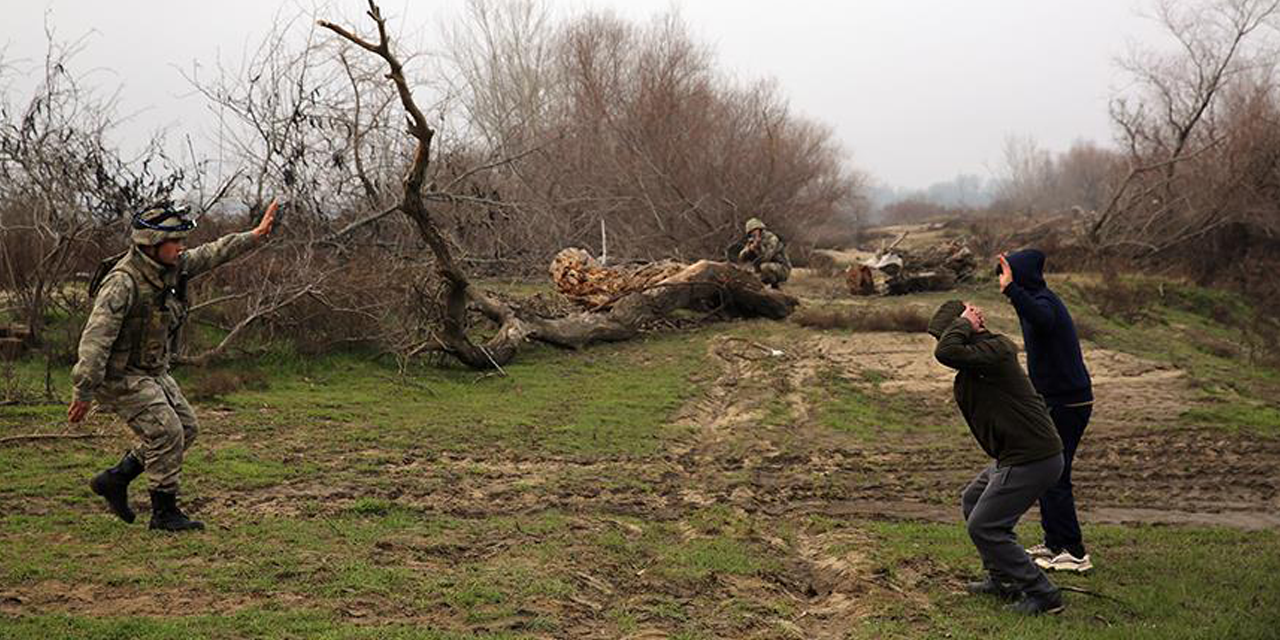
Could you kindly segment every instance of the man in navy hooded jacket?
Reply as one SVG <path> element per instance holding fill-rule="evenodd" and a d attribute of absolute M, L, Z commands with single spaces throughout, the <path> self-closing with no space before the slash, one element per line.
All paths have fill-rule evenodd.
<path fill-rule="evenodd" d="M 1022 328 L 1029 375 L 1036 390 L 1043 396 L 1064 448 L 1064 468 L 1058 483 L 1045 492 L 1039 502 L 1045 538 L 1043 543 L 1027 550 L 1041 568 L 1085 572 L 1093 567 L 1084 546 L 1074 500 L 1071 478 L 1072 461 L 1091 415 L 1093 398 L 1089 373 L 1083 361 L 1080 345 L 1072 317 L 1062 300 L 1047 287 L 1044 278 L 1045 253 L 1032 249 L 1000 256 L 1000 287 L 1016 310 Z"/>

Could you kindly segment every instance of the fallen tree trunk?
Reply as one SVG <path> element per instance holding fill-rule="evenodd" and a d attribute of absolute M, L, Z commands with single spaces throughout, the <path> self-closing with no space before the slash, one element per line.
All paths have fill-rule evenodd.
<path fill-rule="evenodd" d="M 951 290 L 959 283 L 972 279 L 977 267 L 977 260 L 965 243 L 957 239 L 913 252 L 902 250 L 895 253 L 885 249 L 877 253 L 875 257 L 865 263 L 852 265 L 846 272 L 846 282 L 851 294 L 857 296 L 881 293 L 888 295 L 902 295 L 915 292 Z M 883 285 L 877 286 L 872 270 L 879 271 L 884 277 Z M 905 231 L 889 248 L 896 247 L 906 236 Z"/>
<path fill-rule="evenodd" d="M 779 291 L 766 288 L 755 275 L 730 264 L 705 260 L 681 268 L 670 276 L 645 284 L 639 289 L 624 292 L 589 311 L 562 318 L 548 319 L 539 318 L 517 319 L 527 327 L 524 337 L 570 348 L 579 348 L 595 342 L 626 340 L 636 336 L 645 325 L 669 316 L 676 310 L 710 312 L 717 311 L 731 317 L 763 317 L 773 319 L 783 319 L 790 315 L 798 304 L 798 299 Z"/>
<path fill-rule="evenodd" d="M 554 258 L 550 267 L 550 276 L 558 291 L 571 301 L 588 310 L 598 310 L 607 308 L 627 293 L 642 291 L 684 270 L 688 265 L 671 261 L 652 263 L 631 267 L 604 267 L 583 248 L 567 248 L 559 252 Z"/>
<path fill-rule="evenodd" d="M 504 354 L 515 351 L 523 341 L 534 340 L 565 348 L 578 349 L 594 343 L 622 341 L 636 337 L 645 326 L 667 317 L 677 310 L 721 313 L 729 317 L 759 317 L 782 319 L 790 315 L 798 304 L 798 299 L 778 291 L 766 288 L 754 275 L 730 264 L 704 260 L 681 268 L 668 277 L 647 284 L 641 289 L 625 292 L 595 309 L 557 318 L 548 318 L 520 311 L 486 296 L 474 298 L 475 307 L 501 328 L 485 348 Z"/>

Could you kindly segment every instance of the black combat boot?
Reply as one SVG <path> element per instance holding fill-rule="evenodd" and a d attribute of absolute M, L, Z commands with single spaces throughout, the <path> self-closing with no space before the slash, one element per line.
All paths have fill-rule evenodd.
<path fill-rule="evenodd" d="M 93 492 L 105 499 L 111 511 L 126 523 L 134 523 L 136 515 L 130 507 L 128 500 L 128 486 L 144 469 L 142 463 L 130 453 L 125 454 L 117 465 L 98 474 L 91 480 L 90 485 Z"/>
<path fill-rule="evenodd" d="M 1016 613 L 1027 615 L 1056 614 L 1064 610 L 1065 606 L 1059 589 L 1055 589 L 1051 593 L 1040 595 L 1027 594 L 1019 601 L 1006 607 L 1006 609 Z"/>
<path fill-rule="evenodd" d="M 152 515 L 149 528 L 154 530 L 177 531 L 204 530 L 204 526 L 202 522 L 190 520 L 177 506 L 175 493 L 151 490 L 150 494 L 152 503 Z"/>
<path fill-rule="evenodd" d="M 970 582 L 966 584 L 966 591 L 972 594 L 979 595 L 991 595 L 1003 600 L 1012 601 L 1016 601 L 1022 597 L 1022 591 L 1015 586 L 998 581 L 989 575 L 984 581 Z"/>

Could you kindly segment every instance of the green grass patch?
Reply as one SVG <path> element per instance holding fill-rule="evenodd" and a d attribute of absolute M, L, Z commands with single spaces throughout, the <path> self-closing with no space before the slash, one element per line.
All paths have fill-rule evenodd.
<path fill-rule="evenodd" d="M 236 412 L 235 422 L 247 432 L 277 433 L 281 430 L 306 430 L 308 438 L 326 442 L 329 448 L 344 451 L 359 446 L 448 448 L 452 450 L 505 448 L 587 456 L 652 454 L 668 430 L 669 419 L 695 389 L 690 377 L 703 366 L 704 337 L 660 337 L 570 354 L 545 348 L 531 349 L 506 368 L 507 376 L 484 376 L 465 369 L 417 368 L 403 378 L 388 367 L 352 357 L 330 357 L 317 362 L 287 362 L 275 365 L 285 370 L 271 374 L 268 389 L 239 391 L 222 396 L 220 403 Z"/>
<path fill-rule="evenodd" d="M 943 424 L 931 414 L 922 400 L 880 391 L 880 384 L 884 379 L 882 372 L 872 371 L 867 373 L 861 381 L 852 380 L 835 371 L 820 372 L 819 383 L 810 393 L 817 408 L 816 414 L 818 422 L 828 428 L 862 437 L 870 437 L 892 433 L 950 432 L 957 430 L 955 424 Z"/>
<path fill-rule="evenodd" d="M 997 600 L 963 594 L 963 581 L 980 577 L 981 563 L 962 525 L 869 522 L 863 523 L 878 539 L 872 554 L 878 576 L 902 588 L 925 591 L 929 606 L 900 602 L 886 602 L 881 613 L 870 618 L 852 634 L 859 638 L 951 637 L 956 638 L 1270 638 L 1280 626 L 1280 535 L 1273 531 L 1249 532 L 1235 530 L 1149 526 L 1086 526 L 1085 535 L 1097 568 L 1086 576 L 1052 574 L 1055 582 L 1104 594 L 1105 598 L 1066 592 L 1067 610 L 1061 615 L 1031 619 L 1006 612 Z M 1040 527 L 1028 524 L 1019 530 L 1025 544 L 1031 544 Z"/>
<path fill-rule="evenodd" d="M 275 486 L 294 478 L 314 475 L 320 469 L 316 464 L 296 461 L 286 463 L 277 452 L 268 446 L 250 447 L 246 445 L 221 446 L 215 449 L 201 448 L 197 445 L 184 460 L 184 473 L 199 479 L 202 488 L 206 483 L 213 489 L 251 490 Z"/>
<path fill-rule="evenodd" d="M 1239 399 L 1225 400 L 1215 394 L 1207 394 L 1209 401 L 1181 413 L 1180 420 L 1185 424 L 1191 426 L 1211 426 L 1233 431 L 1252 433 L 1274 437 L 1280 435 L 1280 409 L 1254 401 Z"/>
<path fill-rule="evenodd" d="M 1186 371 L 1199 386 L 1206 389 L 1228 388 L 1248 401 L 1262 402 L 1280 409 L 1280 371 L 1249 356 L 1266 337 L 1257 334 L 1256 311 L 1237 294 L 1159 278 L 1126 276 L 1103 283 L 1080 277 L 1066 279 L 1056 289 L 1068 304 L 1078 323 L 1091 327 L 1092 340 L 1100 346 L 1172 364 Z"/>
<path fill-rule="evenodd" d="M 142 640 L 168 640 L 174 638 L 232 638 L 350 640 L 507 640 L 529 636 L 524 634 L 504 633 L 472 633 L 425 627 L 419 624 L 391 623 L 372 626 L 330 611 L 283 611 L 257 607 L 225 615 L 181 615 L 170 617 L 110 617 L 96 618 L 61 615 L 0 616 L 0 634 L 9 640 L 47 640 L 51 638 L 75 638 L 79 640 L 115 640 L 123 638 Z"/>

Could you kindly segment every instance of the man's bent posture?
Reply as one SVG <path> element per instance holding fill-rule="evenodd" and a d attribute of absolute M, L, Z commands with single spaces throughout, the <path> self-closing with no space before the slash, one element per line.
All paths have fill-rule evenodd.
<path fill-rule="evenodd" d="M 1044 404 L 1017 360 L 1017 348 L 1008 338 L 987 331 L 981 309 L 952 300 L 941 306 L 929 323 L 928 332 L 938 339 L 934 357 L 942 364 L 956 370 L 953 395 L 975 439 L 994 462 L 980 472 L 962 493 L 962 509 L 968 533 L 978 550 L 988 575 L 986 580 L 968 585 L 971 592 L 1021 599 L 1012 606 L 1015 611 L 1028 614 L 1055 613 L 1063 608 L 1061 594 L 1018 543 L 1014 528 L 1022 515 L 1057 481 L 1063 469 L 1062 445 Z"/>

